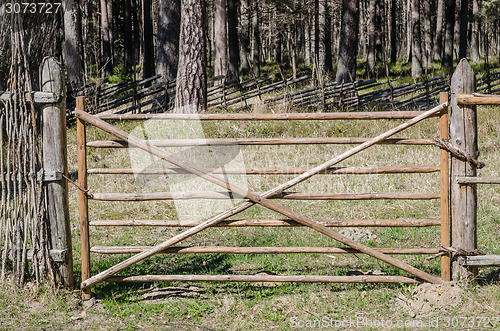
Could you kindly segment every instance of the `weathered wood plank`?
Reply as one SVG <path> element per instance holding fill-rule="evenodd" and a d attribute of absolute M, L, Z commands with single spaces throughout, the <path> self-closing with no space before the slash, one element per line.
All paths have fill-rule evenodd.
<path fill-rule="evenodd" d="M 477 220 L 477 193 L 475 185 L 459 185 L 456 179 L 458 177 L 476 177 L 476 169 L 474 165 L 452 156 L 451 163 L 451 175 L 450 192 L 452 230 L 452 246 L 466 250 L 473 250 L 477 248 L 476 224 Z M 463 150 L 473 158 L 477 159 L 478 155 L 476 106 L 458 105 L 458 95 L 474 93 L 475 87 L 474 73 L 467 61 L 462 59 L 452 77 L 451 84 L 451 105 L 450 128 L 450 142 L 453 146 Z M 464 268 L 456 260 L 452 266 L 452 275 L 454 280 L 461 278 L 465 279 L 473 277 L 477 270 Z"/>
<path fill-rule="evenodd" d="M 58 103 L 61 101 L 61 97 L 60 93 L 48 92 L 32 92 L 30 97 L 30 92 L 25 92 L 25 100 L 30 103 L 33 98 L 34 104 L 49 104 Z M 0 100 L 7 101 L 13 99 L 13 94 L 9 92 L 4 92 L 0 91 Z"/>
<path fill-rule="evenodd" d="M 58 284 L 71 288 L 73 287 L 73 271 L 71 234 L 68 201 L 67 183 L 62 174 L 68 175 L 67 162 L 66 123 L 65 86 L 65 77 L 63 67 L 53 58 L 45 58 L 42 63 L 41 70 L 41 88 L 43 92 L 49 92 L 63 96 L 60 103 L 48 104 L 42 109 L 43 127 L 43 137 L 42 141 L 44 173 L 54 173 L 58 179 L 44 182 L 47 195 L 47 215 L 48 216 L 50 249 L 63 250 L 67 252 L 65 262 L 56 264 L 56 276 Z"/>
<path fill-rule="evenodd" d="M 241 254 L 303 254 L 307 253 L 326 254 L 356 254 L 361 252 L 348 247 L 259 247 L 239 247 L 217 246 L 203 246 L 177 247 L 168 248 L 160 253 L 177 254 L 204 253 Z M 150 248 L 149 246 L 95 246 L 91 248 L 91 252 L 101 254 L 135 254 L 140 253 Z M 431 248 L 416 248 L 412 249 L 398 248 L 375 248 L 376 250 L 386 254 L 410 255 L 431 254 L 438 254 L 440 250 Z"/>
<path fill-rule="evenodd" d="M 456 177 L 456 181 L 457 183 L 462 185 L 471 184 L 500 184 L 500 177 Z"/>
<path fill-rule="evenodd" d="M 440 220 L 422 219 L 370 219 L 348 220 L 339 220 L 313 219 L 313 221 L 321 224 L 327 227 L 417 227 L 440 226 Z M 89 225 L 94 226 L 150 226 L 173 227 L 192 227 L 200 225 L 204 221 L 188 220 L 96 220 L 90 222 Z M 303 225 L 295 221 L 288 219 L 276 220 L 254 219 L 244 219 L 240 220 L 225 220 L 218 223 L 213 227 L 302 227 Z"/>
<path fill-rule="evenodd" d="M 481 255 L 477 256 L 462 256 L 457 259 L 459 264 L 463 266 L 496 266 L 500 267 L 500 255 Z"/>

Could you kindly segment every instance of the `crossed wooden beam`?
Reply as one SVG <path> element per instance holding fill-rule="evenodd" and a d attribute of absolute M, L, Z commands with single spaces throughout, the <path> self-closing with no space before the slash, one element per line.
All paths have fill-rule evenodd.
<path fill-rule="evenodd" d="M 257 204 L 277 212 L 295 221 L 311 228 L 362 253 L 366 254 L 403 270 L 423 280 L 433 283 L 442 283 L 440 279 L 399 260 L 350 239 L 318 223 L 286 208 L 275 202 L 271 202 L 268 198 L 296 185 L 340 162 L 395 134 L 400 132 L 437 113 L 448 106 L 448 103 L 443 103 L 400 125 L 379 135 L 328 161 L 298 176 L 293 179 L 259 195 L 233 184 L 219 176 L 208 173 L 197 167 L 159 148 L 144 140 L 138 138 L 98 118 L 79 109 L 75 109 L 76 117 L 105 131 L 120 139 L 124 140 L 130 145 L 144 150 L 187 171 L 237 194 L 249 200 L 238 205 L 202 223 L 179 234 L 160 244 L 133 256 L 86 280 L 81 282 L 81 289 L 84 290 L 126 268 L 156 254 L 177 243 Z"/>

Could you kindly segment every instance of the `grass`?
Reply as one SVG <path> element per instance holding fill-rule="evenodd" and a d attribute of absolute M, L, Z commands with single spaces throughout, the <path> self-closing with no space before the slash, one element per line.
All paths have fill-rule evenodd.
<path fill-rule="evenodd" d="M 500 291 L 495 269 L 483 268 L 480 274 L 484 282 L 467 284 L 463 296 L 446 306 L 432 306 L 431 311 L 413 313 L 398 302 L 400 296 L 409 301 L 416 300 L 414 286 L 391 284 L 304 284 L 191 283 L 164 282 L 148 284 L 103 282 L 92 288 L 99 300 L 89 307 L 79 301 L 78 292 L 60 292 L 54 297 L 49 289 L 26 289 L 17 291 L 5 285 L 0 288 L 0 329 L 121 329 L 236 330 L 271 329 L 282 330 L 327 318 L 345 321 L 359 318 L 414 321 L 440 317 L 481 316 L 496 317 L 500 308 Z M 178 254 L 155 256 L 125 270 L 119 274 L 256 274 L 261 272 L 283 274 L 345 275 L 355 271 L 401 275 L 405 273 L 367 256 L 307 254 L 283 255 Z M 373 137 L 402 121 L 332 121 L 314 122 L 300 121 L 288 123 L 278 121 L 253 123 L 231 122 L 205 123 L 191 130 L 201 130 L 208 137 L 290 137 L 358 136 Z M 350 219 L 359 218 L 439 218 L 439 205 L 437 201 L 418 201 L 381 200 L 377 201 L 282 201 L 283 205 L 310 218 Z M 272 246 L 338 246 L 334 241 L 307 228 L 251 228 L 212 228 L 185 240 L 181 245 Z M 439 174 L 417 175 L 318 175 L 294 188 L 298 192 L 439 192 Z M 224 202 L 205 205 L 200 201 L 189 200 L 183 205 L 170 202 L 90 202 L 90 219 L 205 219 L 228 207 Z M 234 160 L 236 166 L 257 167 L 283 166 L 313 167 L 350 148 L 350 146 L 281 146 L 241 147 L 243 158 Z M 388 165 L 438 165 L 438 150 L 427 146 L 375 146 L 341 163 L 342 166 Z M 478 185 L 479 206 L 478 217 L 478 247 L 491 254 L 500 254 L 500 217 L 498 211 L 500 204 L 500 193 L 496 185 Z M 155 245 L 183 231 L 179 228 L 132 227 L 128 228 L 91 228 L 91 245 Z M 481 160 L 488 165 L 480 171 L 480 176 L 500 176 L 499 109 L 481 106 L 478 111 Z M 163 177 L 144 178 L 139 176 L 91 175 L 89 181 L 90 192 L 139 192 L 164 191 L 185 185 Z M 364 243 L 373 247 L 436 247 L 439 243 L 439 228 L 371 228 L 378 239 Z M 88 149 L 88 168 L 131 166 L 129 151 L 116 149 Z M 255 191 L 264 191 L 294 176 L 247 176 L 246 181 L 237 176 L 229 176 Z M 80 270 L 77 189 L 70 188 L 70 214 L 72 225 L 75 265 L 78 278 Z M 118 122 L 114 124 L 128 131 L 139 132 L 140 124 L 150 134 L 167 137 L 175 129 L 171 124 L 162 122 L 134 124 Z M 438 121 L 434 119 L 421 123 L 398 136 L 403 137 L 428 138 L 437 135 Z M 92 254 L 91 270 L 94 275 L 129 257 Z M 425 256 L 400 256 L 402 260 L 430 273 L 439 275 L 439 260 L 426 261 Z M 76 174 L 76 131 L 72 127 L 68 133 L 68 154 L 71 173 Z M 274 213 L 254 205 L 236 218 L 280 218 Z M 89 127 L 88 140 L 111 139 L 108 135 Z M 208 163 L 198 154 L 194 161 Z M 134 157 L 144 161 L 144 156 L 137 152 Z"/>

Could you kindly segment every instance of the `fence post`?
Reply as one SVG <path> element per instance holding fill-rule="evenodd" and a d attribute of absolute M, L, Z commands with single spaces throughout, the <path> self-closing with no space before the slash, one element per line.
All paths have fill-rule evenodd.
<path fill-rule="evenodd" d="M 468 250 L 473 250 L 477 248 L 476 228 L 477 214 L 477 193 L 475 184 L 459 185 L 456 179 L 458 177 L 476 177 L 476 170 L 475 166 L 452 155 L 451 162 L 451 177 L 450 186 L 452 237 L 451 243 L 453 247 Z M 474 73 L 466 59 L 461 59 L 451 79 L 451 105 L 450 128 L 450 144 L 464 151 L 473 158 L 478 158 L 476 106 L 459 106 L 457 102 L 457 94 L 472 94 L 475 90 L 475 80 Z M 472 278 L 477 272 L 477 268 L 463 268 L 455 260 L 452 264 L 452 275 L 454 280 Z"/>
<path fill-rule="evenodd" d="M 48 234 L 50 249 L 59 253 L 63 256 L 63 262 L 55 264 L 56 280 L 57 284 L 62 286 L 73 287 L 73 264 L 71 234 L 68 204 L 67 187 L 67 182 L 63 175 L 68 176 L 67 160 L 66 125 L 65 77 L 63 67 L 54 58 L 46 57 L 42 62 L 40 69 L 40 75 L 41 91 L 59 94 L 61 102 L 47 105 L 42 109 L 43 132 L 42 136 L 43 160 L 43 179 L 46 192 L 47 206 L 46 214 L 48 219 Z"/>
<path fill-rule="evenodd" d="M 440 153 L 440 191 L 441 237 L 441 245 L 448 248 L 450 245 L 450 222 L 449 185 L 450 180 L 449 171 L 449 155 L 447 150 L 441 148 Z M 441 111 L 440 116 L 440 138 L 448 142 L 449 138 L 448 107 Z M 451 281 L 451 267 L 450 254 L 448 253 L 441 256 L 441 279 L 445 281 Z M 448 93 L 443 91 L 440 95 L 439 103 L 442 104 L 448 102 Z"/>

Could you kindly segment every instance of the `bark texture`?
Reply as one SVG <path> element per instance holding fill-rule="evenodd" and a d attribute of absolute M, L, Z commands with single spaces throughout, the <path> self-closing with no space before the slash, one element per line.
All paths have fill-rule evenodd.
<path fill-rule="evenodd" d="M 347 0 L 342 0 L 342 19 L 340 37 L 338 60 L 336 79 L 337 84 L 348 82 L 355 80 L 356 74 L 356 63 L 358 43 L 359 15 L 359 0 L 355 0 L 351 1 Z"/>
<path fill-rule="evenodd" d="M 180 33 L 179 61 L 179 65 L 177 77 L 176 98 L 175 102 L 176 112 L 190 113 L 199 112 L 205 110 L 207 102 L 206 95 L 206 49 L 204 19 L 204 0 L 182 0 L 182 13 Z"/>
<path fill-rule="evenodd" d="M 158 74 L 162 75 L 164 81 L 175 81 L 177 74 L 179 51 L 179 43 L 180 23 L 181 11 L 180 13 L 181 0 L 159 0 L 158 13 L 158 21 L 157 44 L 158 51 L 157 54 L 157 65 L 156 69 Z"/>

